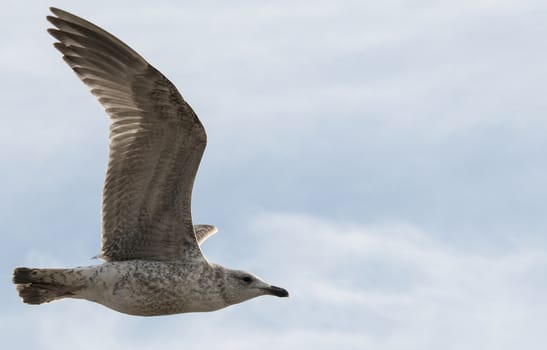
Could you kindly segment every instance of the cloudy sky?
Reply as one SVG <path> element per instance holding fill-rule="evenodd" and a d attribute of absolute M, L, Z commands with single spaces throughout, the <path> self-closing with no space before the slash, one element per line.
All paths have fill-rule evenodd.
<path fill-rule="evenodd" d="M 0 274 L 0 344 L 2 348 L 75 349 L 117 348 L 204 349 L 542 349 L 547 341 L 547 221 L 546 217 L 547 177 L 547 5 L 544 1 L 518 0 L 256 1 L 130 1 L 56 2 L 4 0 L 0 43 L 1 159 L 0 228 L 2 235 Z M 88 258 L 100 251 L 100 201 L 106 161 L 108 119 L 102 108 L 61 59 L 45 29 L 48 4 L 59 7 L 89 19 L 120 37 L 172 80 L 200 116 L 210 140 L 195 184 L 193 206 L 195 222 L 218 225 L 220 232 L 202 246 L 209 259 L 226 266 L 248 270 L 291 291 L 289 300 L 263 297 L 213 313 L 144 318 L 122 315 L 90 302 L 67 300 L 37 307 L 21 303 L 10 280 L 14 266 L 65 267 L 98 263 Z"/>

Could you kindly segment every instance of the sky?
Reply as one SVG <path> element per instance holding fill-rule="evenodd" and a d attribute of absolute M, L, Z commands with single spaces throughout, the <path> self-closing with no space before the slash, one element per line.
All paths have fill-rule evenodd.
<path fill-rule="evenodd" d="M 0 120 L 0 182 L 0 228 L 4 242 L 0 248 L 0 346 L 64 350 L 105 348 L 222 349 L 543 349 L 547 341 L 547 219 L 545 213 L 547 194 L 547 120 L 543 111 L 547 110 L 547 2 L 530 0 L 249 1 L 130 1 L 56 2 L 4 0 L 0 44 Z M 216 224 L 220 231 L 201 246 L 208 259 L 224 266 L 247 270 L 290 291 L 290 299 L 262 297 L 212 313 L 146 318 L 123 315 L 96 304 L 79 300 L 64 300 L 36 307 L 21 303 L 10 280 L 14 266 L 69 267 L 96 264 L 91 258 L 100 251 L 100 202 L 107 157 L 108 116 L 62 60 L 46 30 L 49 5 L 65 9 L 98 24 L 126 42 L 169 78 L 196 111 L 207 130 L 209 142 L 194 186 L 193 213 L 196 223 Z"/>

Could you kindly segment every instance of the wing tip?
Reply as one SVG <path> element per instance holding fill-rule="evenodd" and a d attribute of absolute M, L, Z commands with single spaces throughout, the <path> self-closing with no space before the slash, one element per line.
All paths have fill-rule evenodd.
<path fill-rule="evenodd" d="M 62 31 L 56 28 L 47 28 L 46 31 L 51 35 L 55 37 L 55 35 L 57 35 L 62 33 Z"/>
<path fill-rule="evenodd" d="M 67 46 L 64 44 L 60 42 L 54 42 L 53 45 L 56 49 L 62 53 L 66 50 Z"/>
<path fill-rule="evenodd" d="M 54 25 L 55 25 L 54 21 L 58 19 L 58 17 L 50 16 L 52 15 L 47 15 L 46 18 L 47 21 Z"/>
<path fill-rule="evenodd" d="M 47 28 L 46 30 L 47 32 L 61 43 L 65 40 L 66 40 L 66 33 L 63 31 L 59 29 L 55 28 Z"/>
<path fill-rule="evenodd" d="M 60 17 L 58 18 L 65 16 L 66 18 L 67 14 L 69 16 L 75 16 L 63 10 L 52 6 L 50 7 L 49 8 L 50 12 L 54 14 L 55 16 Z"/>

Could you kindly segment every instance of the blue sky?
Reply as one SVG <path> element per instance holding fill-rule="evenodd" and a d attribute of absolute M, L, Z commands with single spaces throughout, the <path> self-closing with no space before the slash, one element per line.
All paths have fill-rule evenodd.
<path fill-rule="evenodd" d="M 209 143 L 195 184 L 193 206 L 195 222 L 218 225 L 220 232 L 202 246 L 208 259 L 226 266 L 248 270 L 291 291 L 291 299 L 260 298 L 213 313 L 144 318 L 125 316 L 88 302 L 67 300 L 37 307 L 21 304 L 9 279 L 14 266 L 64 267 L 90 264 L 100 248 L 100 200 L 106 163 L 108 119 L 102 108 L 61 59 L 46 31 L 47 4 L 35 1 L 5 1 L 6 16 L 0 24 L 1 115 L 0 156 L 3 165 L 0 216 L 2 237 L 0 345 L 55 349 L 125 348 L 200 349 L 211 347 L 228 349 L 287 348 L 316 349 L 540 349 L 547 341 L 544 326 L 547 322 L 547 220 L 545 214 L 547 191 L 547 98 L 547 4 L 541 0 L 409 1 L 201 1 L 107 1 L 50 3 L 93 21 L 121 38 L 173 81 L 199 115 L 208 132 Z"/>

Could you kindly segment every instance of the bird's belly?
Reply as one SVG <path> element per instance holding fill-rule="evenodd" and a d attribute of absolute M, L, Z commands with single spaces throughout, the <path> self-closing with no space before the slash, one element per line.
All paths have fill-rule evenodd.
<path fill-rule="evenodd" d="M 92 283 L 79 297 L 96 302 L 120 312 L 133 315 L 145 316 L 164 315 L 191 312 L 201 312 L 217 310 L 225 306 L 223 302 L 210 286 L 202 283 L 203 269 L 198 265 L 189 265 L 158 262 L 137 261 L 107 263 L 100 265 Z"/>

